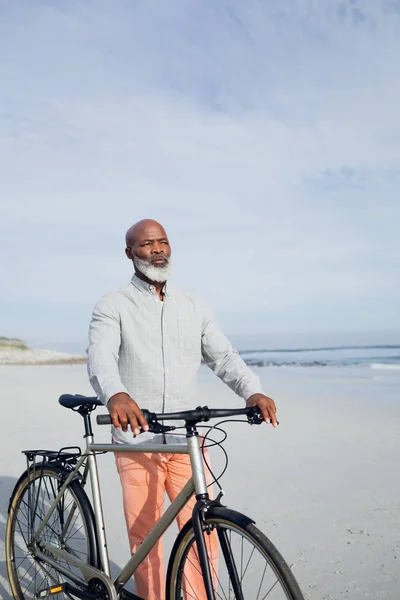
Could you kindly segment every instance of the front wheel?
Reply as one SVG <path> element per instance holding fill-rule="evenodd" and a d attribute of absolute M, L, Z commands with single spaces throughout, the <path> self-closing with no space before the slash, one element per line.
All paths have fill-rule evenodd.
<path fill-rule="evenodd" d="M 249 600 L 304 600 L 302 593 L 290 569 L 276 548 L 263 533 L 256 528 L 251 520 L 237 512 L 216 506 L 210 507 L 203 527 L 215 597 L 216 599 Z M 192 521 L 189 521 L 181 531 L 174 545 L 168 567 L 166 586 L 166 600 L 207 600 L 201 573 Z"/>

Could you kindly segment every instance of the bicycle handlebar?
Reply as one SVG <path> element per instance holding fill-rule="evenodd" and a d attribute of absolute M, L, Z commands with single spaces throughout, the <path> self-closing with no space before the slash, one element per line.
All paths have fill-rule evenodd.
<path fill-rule="evenodd" d="M 142 409 L 143 414 L 150 426 L 154 425 L 160 421 L 178 420 L 182 420 L 189 424 L 195 425 L 200 422 L 206 422 L 210 419 L 246 415 L 250 423 L 255 424 L 259 424 L 263 422 L 262 418 L 257 407 L 245 407 L 237 409 L 211 409 L 206 406 L 191 410 L 169 413 L 153 413 L 145 409 Z M 98 415 L 96 419 L 98 425 L 108 425 L 112 424 L 111 416 L 109 415 Z"/>

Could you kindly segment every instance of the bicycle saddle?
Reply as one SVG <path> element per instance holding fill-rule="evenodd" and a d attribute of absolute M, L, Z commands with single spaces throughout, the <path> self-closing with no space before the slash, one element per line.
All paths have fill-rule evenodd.
<path fill-rule="evenodd" d="M 105 406 L 97 397 L 89 397 L 78 394 L 73 395 L 71 394 L 64 394 L 59 397 L 59 403 L 63 406 L 71 409 L 86 405 Z"/>

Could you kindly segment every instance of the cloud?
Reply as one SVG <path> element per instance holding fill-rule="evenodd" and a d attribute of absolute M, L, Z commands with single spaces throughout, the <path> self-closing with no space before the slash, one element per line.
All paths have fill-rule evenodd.
<path fill-rule="evenodd" d="M 400 254 L 397 228 L 400 210 L 398 201 L 400 128 L 398 121 L 400 86 L 397 78 L 400 22 L 397 2 L 286 2 L 175 2 L 167 4 L 155 2 L 78 2 L 4 3 L 0 23 L 0 76 L 3 83 L 0 102 L 1 225 L 3 331 L 43 342 L 67 335 L 72 340 L 84 340 L 89 311 L 99 296 L 127 281 L 131 269 L 123 254 L 123 233 L 131 223 L 148 215 L 163 222 L 172 238 L 176 280 L 207 298 L 227 330 L 261 332 L 308 328 L 317 332 L 331 329 L 374 330 L 398 327 L 395 307 L 399 305 L 398 263 Z M 48 314 L 46 323 L 34 316 Z"/>

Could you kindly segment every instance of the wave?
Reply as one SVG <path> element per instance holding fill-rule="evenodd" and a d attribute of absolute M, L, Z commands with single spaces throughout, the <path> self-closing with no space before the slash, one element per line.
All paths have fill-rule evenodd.
<path fill-rule="evenodd" d="M 280 361 L 256 359 L 251 359 L 243 358 L 244 362 L 251 367 L 358 367 L 360 366 L 378 370 L 378 369 L 387 370 L 400 370 L 400 363 L 369 363 L 364 360 L 345 360 L 341 361 L 325 360 L 302 361 L 304 360 L 290 361 L 280 360 Z"/>
<path fill-rule="evenodd" d="M 400 370 L 400 364 L 378 363 L 370 363 L 369 366 L 371 369 L 382 370 Z"/>
<path fill-rule="evenodd" d="M 370 350 L 374 349 L 383 350 L 387 349 L 390 350 L 400 349 L 400 345 L 344 345 L 342 346 L 308 347 L 306 348 L 286 348 L 264 349 L 253 349 L 239 350 L 239 353 L 242 355 L 257 353 L 275 353 L 279 352 L 290 353 L 306 352 L 327 351 L 356 350 Z"/>
<path fill-rule="evenodd" d="M 319 366 L 317 367 L 334 366 L 348 366 L 348 362 L 318 361 L 320 360 L 308 361 L 303 361 L 299 360 L 295 361 L 282 361 L 284 360 L 277 361 L 257 359 L 248 359 L 244 358 L 244 362 L 249 366 L 254 367 L 274 367 L 291 366 L 310 367 Z"/>

